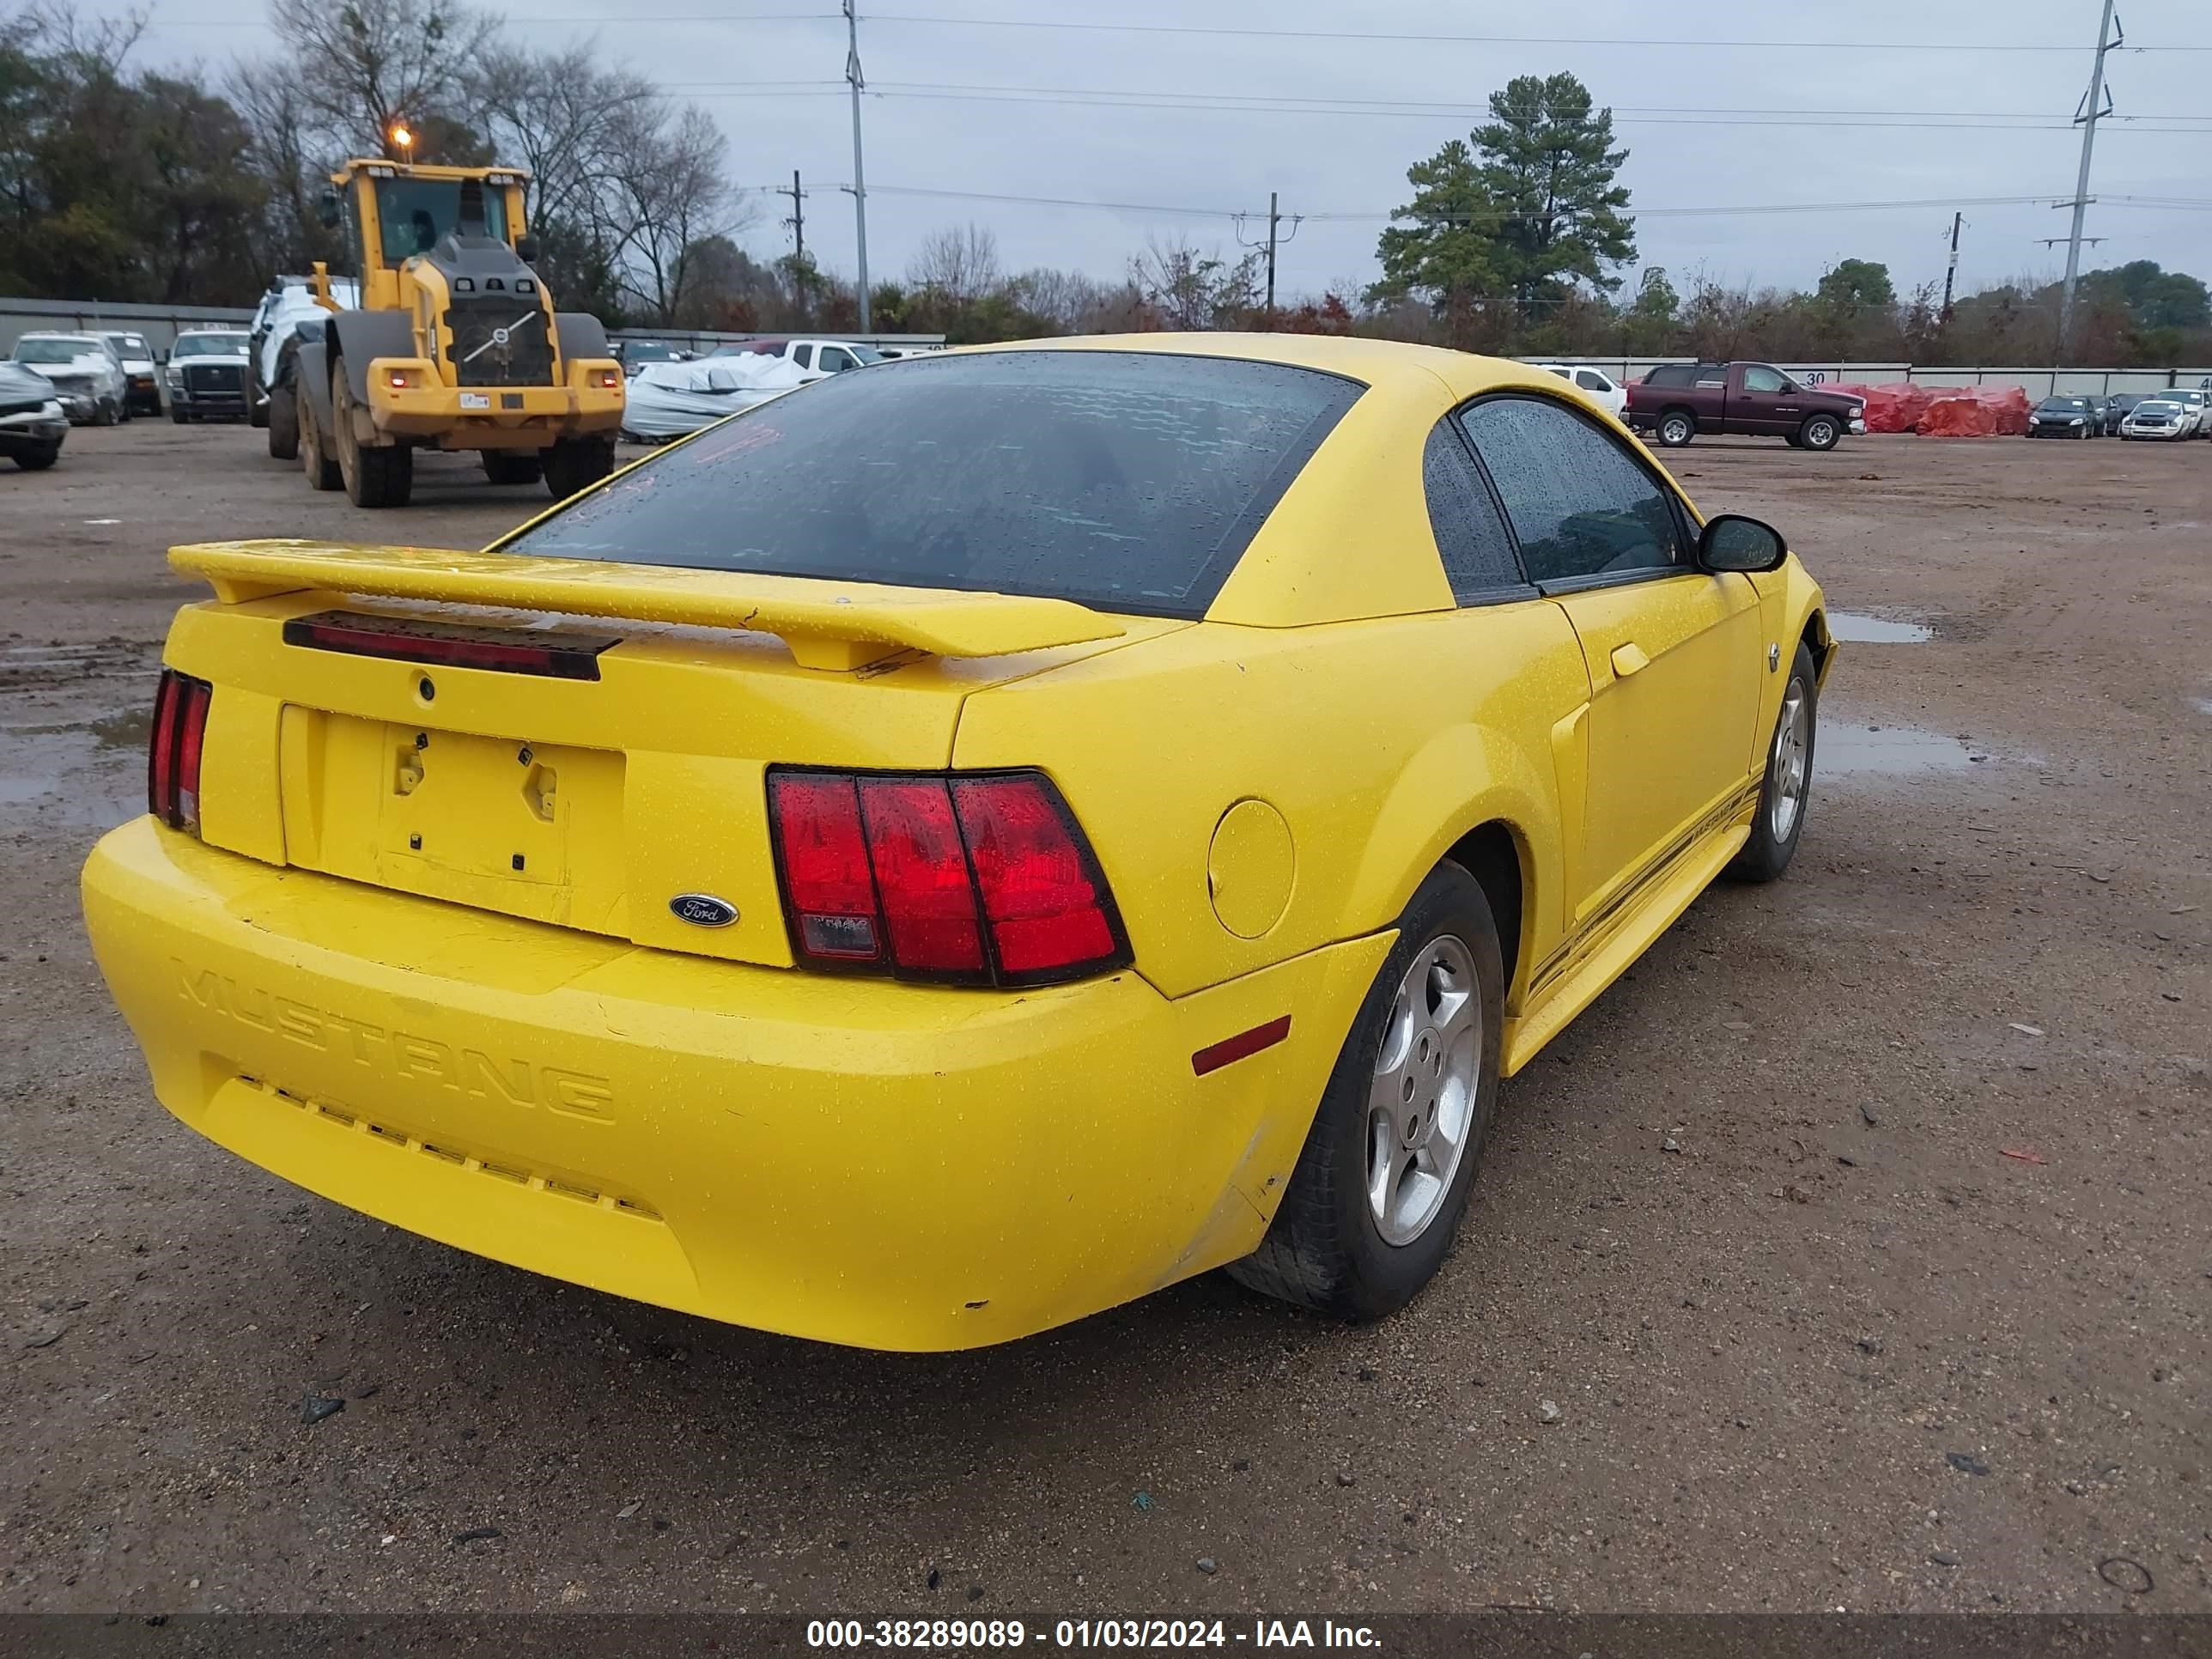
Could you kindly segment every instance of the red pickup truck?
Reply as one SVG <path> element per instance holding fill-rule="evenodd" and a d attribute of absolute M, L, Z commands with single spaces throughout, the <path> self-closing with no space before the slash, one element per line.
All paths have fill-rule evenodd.
<path fill-rule="evenodd" d="M 1855 396 L 1806 387 L 1779 369 L 1764 363 L 1735 362 L 1661 366 L 1629 386 L 1626 420 L 1634 429 L 1653 431 L 1662 447 L 1686 446 L 1699 434 L 1740 434 L 1784 437 L 1792 446 L 1823 451 L 1833 448 L 1845 433 L 1864 434 L 1864 401 Z"/>

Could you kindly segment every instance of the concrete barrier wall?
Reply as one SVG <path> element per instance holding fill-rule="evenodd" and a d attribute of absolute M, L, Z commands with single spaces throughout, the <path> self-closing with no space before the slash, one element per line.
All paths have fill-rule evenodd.
<path fill-rule="evenodd" d="M 167 350 L 179 331 L 198 328 L 246 325 L 252 317 L 252 309 L 34 300 L 0 297 L 0 353 L 9 349 L 23 332 L 125 331 L 143 334 L 157 350 Z M 641 328 L 610 331 L 610 339 L 654 339 L 679 349 L 704 353 L 721 343 L 760 337 L 758 334 Z M 943 335 L 836 333 L 834 337 L 895 348 L 916 348 L 943 345 Z"/>
<path fill-rule="evenodd" d="M 2212 386 L 2212 366 L 2166 368 L 2152 369 L 2091 368 L 2063 368 L 1993 366 L 1957 367 L 1833 362 L 1784 363 L 1775 365 L 1808 384 L 1835 383 L 1879 384 L 1908 382 L 1937 386 L 2018 386 L 2034 400 L 2057 393 L 2144 393 L 2172 387 Z M 1693 358 L 1583 358 L 1545 360 L 1597 368 L 1618 381 L 1635 380 L 1662 364 L 1692 362 Z"/>

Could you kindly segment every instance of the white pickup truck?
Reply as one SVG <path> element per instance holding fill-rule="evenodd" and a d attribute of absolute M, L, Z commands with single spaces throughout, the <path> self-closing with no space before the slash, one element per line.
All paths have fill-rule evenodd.
<path fill-rule="evenodd" d="M 836 373 L 882 362 L 885 358 L 872 347 L 848 341 L 778 337 L 729 343 L 717 348 L 710 356 L 721 356 L 751 354 L 781 356 L 796 364 L 811 381 Z"/>

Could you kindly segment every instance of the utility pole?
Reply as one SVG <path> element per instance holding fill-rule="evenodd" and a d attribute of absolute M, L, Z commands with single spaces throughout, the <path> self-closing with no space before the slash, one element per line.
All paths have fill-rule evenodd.
<path fill-rule="evenodd" d="M 865 83 L 857 42 L 856 0 L 843 0 L 843 13 L 848 25 L 848 55 L 845 76 L 850 90 L 854 149 L 854 183 L 851 190 L 855 199 L 859 331 L 864 334 L 871 331 L 871 307 L 866 245 L 866 193 L 862 153 L 860 96 Z M 2108 12 L 2112 0 L 2107 0 Z"/>
<path fill-rule="evenodd" d="M 775 192 L 789 196 L 793 204 L 793 215 L 787 222 L 794 230 L 794 266 L 803 268 L 805 264 L 803 206 L 803 193 L 799 170 L 794 169 L 792 185 L 787 189 L 775 186 Z"/>
<path fill-rule="evenodd" d="M 1241 234 L 1242 215 L 1239 218 L 1239 246 L 1265 249 L 1266 276 L 1266 316 L 1271 327 L 1275 309 L 1278 246 L 1293 240 L 1303 216 L 1291 216 L 1290 236 L 1279 235 L 1283 217 L 1279 209 L 1279 192 L 1271 191 L 1266 237 L 1263 242 L 1245 243 Z"/>
<path fill-rule="evenodd" d="M 1954 283 L 1958 266 L 1960 234 L 1963 225 L 1963 212 L 1955 212 L 1949 240 L 1949 258 L 1946 278 L 1941 321 L 1947 326 L 1953 319 Z"/>
<path fill-rule="evenodd" d="M 2062 294 L 2057 355 L 2063 358 L 2067 349 L 2078 279 L 2091 173 L 2092 158 L 2098 121 L 2106 112 L 2106 55 L 2124 42 L 2124 33 L 2108 41 L 2114 23 L 2116 0 L 2104 0 L 2099 36 L 2088 91 L 2075 120 L 2084 128 L 2076 192 L 2070 204 L 2073 215 L 2066 271 Z"/>

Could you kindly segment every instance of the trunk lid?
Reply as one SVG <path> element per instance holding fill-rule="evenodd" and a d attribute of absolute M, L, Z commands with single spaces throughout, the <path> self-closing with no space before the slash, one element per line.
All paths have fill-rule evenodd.
<path fill-rule="evenodd" d="M 924 771 L 948 767 L 963 702 L 975 692 L 1190 624 L 1099 613 L 1066 601 L 573 560 L 302 543 L 234 544 L 175 549 L 172 564 L 214 584 L 217 600 L 181 612 L 167 651 L 170 665 L 214 684 L 201 775 L 202 830 L 210 843 L 273 861 L 465 906 L 695 953 L 779 966 L 791 963 L 766 815 L 764 769 L 774 763 Z M 736 912 L 720 926 L 720 906 L 676 903 L 703 894 Z"/>

